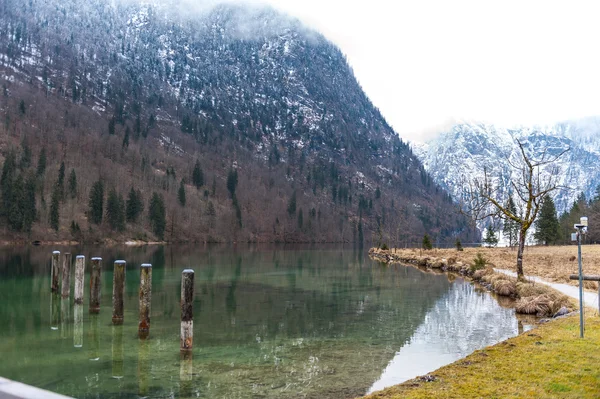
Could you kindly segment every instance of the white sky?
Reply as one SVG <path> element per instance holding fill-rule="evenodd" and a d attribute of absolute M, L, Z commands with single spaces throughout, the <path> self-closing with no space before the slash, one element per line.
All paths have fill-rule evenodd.
<path fill-rule="evenodd" d="M 357 77 L 367 94 L 402 138 L 422 141 L 459 120 L 477 120 L 505 125 L 524 124 L 548 124 L 563 120 L 600 114 L 600 2 L 586 1 L 461 1 L 405 1 L 383 0 L 356 1 L 324 0 L 262 0 L 315 28 L 340 47 L 347 57 Z"/>

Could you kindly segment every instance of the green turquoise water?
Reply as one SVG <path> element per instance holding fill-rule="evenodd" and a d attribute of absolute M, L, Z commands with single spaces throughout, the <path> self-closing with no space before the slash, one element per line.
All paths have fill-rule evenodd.
<path fill-rule="evenodd" d="M 516 334 L 520 325 L 511 309 L 503 308 L 491 296 L 462 281 L 400 265 L 385 266 L 369 260 L 366 254 L 351 249 L 243 246 L 236 247 L 69 248 L 70 253 L 87 255 L 84 306 L 73 306 L 73 287 L 68 300 L 53 297 L 50 292 L 50 254 L 55 249 L 65 252 L 67 248 L 32 247 L 0 249 L 0 376 L 79 398 L 189 398 L 349 398 L 405 380 L 416 371 L 428 372 L 473 350 Z M 194 344 L 192 359 L 180 359 L 179 348 L 180 288 L 181 271 L 186 268 L 195 269 Z M 142 263 L 153 263 L 152 305 L 150 335 L 145 342 L 137 338 L 139 270 Z M 112 264 L 117 259 L 126 259 L 127 265 L 124 325 L 111 326 Z M 90 257 L 103 256 L 101 312 L 98 316 L 88 314 Z"/>

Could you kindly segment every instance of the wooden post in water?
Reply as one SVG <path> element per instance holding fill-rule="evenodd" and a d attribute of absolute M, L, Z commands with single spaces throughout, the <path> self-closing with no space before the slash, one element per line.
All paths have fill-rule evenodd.
<path fill-rule="evenodd" d="M 144 339 L 148 337 L 150 325 L 151 301 L 152 277 L 152 264 L 143 264 L 142 263 L 140 273 L 139 302 L 139 317 L 138 334 L 140 339 Z"/>
<path fill-rule="evenodd" d="M 180 350 L 182 353 L 191 352 L 193 347 L 193 311 L 194 289 L 194 271 L 190 269 L 187 269 L 182 272 L 181 293 L 181 318 L 180 341 Z"/>
<path fill-rule="evenodd" d="M 124 298 L 125 288 L 126 264 L 125 260 L 118 260 L 114 262 L 113 285 L 113 294 L 112 298 L 113 304 L 113 308 L 112 321 L 114 325 L 119 325 L 123 323 Z"/>
<path fill-rule="evenodd" d="M 84 290 L 85 263 L 85 256 L 79 254 L 76 258 L 75 267 L 74 302 L 76 304 L 83 304 Z"/>
<path fill-rule="evenodd" d="M 59 259 L 60 255 L 60 251 L 53 251 L 52 255 L 51 278 L 51 292 L 55 293 L 59 293 L 59 284 L 60 268 Z"/>
<path fill-rule="evenodd" d="M 102 258 L 98 257 L 91 258 L 90 292 L 89 312 L 95 314 L 99 313 L 100 309 L 101 289 L 101 276 Z"/>
<path fill-rule="evenodd" d="M 72 260 L 71 254 L 67 252 L 63 255 L 62 272 L 62 281 L 61 292 L 62 298 L 70 298 L 70 280 Z"/>

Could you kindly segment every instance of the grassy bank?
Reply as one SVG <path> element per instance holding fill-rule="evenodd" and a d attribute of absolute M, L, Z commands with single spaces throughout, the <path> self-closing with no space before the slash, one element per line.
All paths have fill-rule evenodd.
<path fill-rule="evenodd" d="M 431 373 L 429 378 L 420 377 L 366 397 L 370 399 L 415 398 L 600 398 L 600 318 L 592 316 L 586 318 L 586 335 L 584 339 L 579 339 L 579 320 L 577 315 L 565 318 L 554 320 L 526 333 L 495 345 L 475 352 L 467 357 Z"/>
<path fill-rule="evenodd" d="M 569 246 L 531 246 L 525 248 L 523 264 L 525 276 L 538 276 L 552 282 L 565 283 L 577 286 L 577 281 L 569 280 L 569 274 L 576 274 L 578 270 L 577 255 L 577 245 Z M 478 253 L 482 254 L 493 267 L 515 271 L 517 250 L 508 248 L 464 248 L 464 252 L 453 249 L 437 249 L 426 251 L 415 249 L 393 249 L 394 254 L 405 256 L 419 254 L 426 256 L 452 258 L 465 263 L 471 263 Z M 600 245 L 584 245 L 582 249 L 583 269 L 585 274 L 600 274 Z M 586 289 L 597 290 L 597 282 L 585 282 Z"/>

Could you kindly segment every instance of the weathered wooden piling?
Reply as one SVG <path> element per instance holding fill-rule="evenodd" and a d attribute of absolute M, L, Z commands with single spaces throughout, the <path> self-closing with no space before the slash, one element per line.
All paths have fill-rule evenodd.
<path fill-rule="evenodd" d="M 191 352 L 193 347 L 193 311 L 194 289 L 194 271 L 190 269 L 187 269 L 182 272 L 181 293 L 181 318 L 180 341 L 180 352 Z"/>
<path fill-rule="evenodd" d="M 142 264 L 140 271 L 139 303 L 139 319 L 138 332 L 139 338 L 144 339 L 148 337 L 150 325 L 151 301 L 152 279 L 152 264 Z"/>
<path fill-rule="evenodd" d="M 113 294 L 112 298 L 113 304 L 113 309 L 112 320 L 113 324 L 118 325 L 123 323 L 124 296 L 125 290 L 126 262 L 123 260 L 118 260 L 114 262 L 113 285 Z"/>
<path fill-rule="evenodd" d="M 118 379 L 123 378 L 124 374 L 123 368 L 124 363 L 123 334 L 123 327 L 119 325 L 113 325 L 112 328 L 112 377 Z"/>
<path fill-rule="evenodd" d="M 84 290 L 85 263 L 85 256 L 81 255 L 76 256 L 75 268 L 74 301 L 75 304 L 83 304 Z"/>
<path fill-rule="evenodd" d="M 60 266 L 59 261 L 60 255 L 60 251 L 53 251 L 52 255 L 51 278 L 51 292 L 55 293 L 59 293 Z"/>
<path fill-rule="evenodd" d="M 83 305 L 76 303 L 74 306 L 74 326 L 73 341 L 73 345 L 75 348 L 79 348 L 83 347 Z"/>
<path fill-rule="evenodd" d="M 70 280 L 72 260 L 71 254 L 67 252 L 63 255 L 62 270 L 62 277 L 61 296 L 64 298 L 70 298 Z"/>
<path fill-rule="evenodd" d="M 101 276 L 102 258 L 98 257 L 91 258 L 90 290 L 89 312 L 95 314 L 99 313 L 100 309 L 101 289 Z"/>

